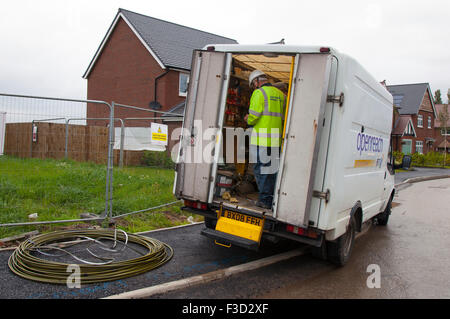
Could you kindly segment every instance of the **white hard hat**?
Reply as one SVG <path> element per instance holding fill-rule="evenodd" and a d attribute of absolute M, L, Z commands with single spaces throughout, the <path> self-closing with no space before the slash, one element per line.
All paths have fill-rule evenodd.
<path fill-rule="evenodd" d="M 254 72 L 253 70 L 249 76 L 249 85 L 251 88 L 251 85 L 254 79 L 256 79 L 256 78 L 261 76 L 265 76 L 265 73 L 259 70 L 254 70 Z"/>

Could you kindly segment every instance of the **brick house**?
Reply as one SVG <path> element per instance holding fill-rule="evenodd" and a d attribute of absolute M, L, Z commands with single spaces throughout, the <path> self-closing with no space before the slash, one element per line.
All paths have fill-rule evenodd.
<path fill-rule="evenodd" d="M 447 153 L 450 153 L 450 120 L 448 120 L 447 124 L 441 123 L 438 117 L 435 122 L 435 136 L 436 140 L 435 145 L 435 150 L 439 152 L 444 152 L 445 147 L 447 149 Z M 449 104 L 435 104 L 435 106 L 437 113 L 438 114 L 442 112 L 447 108 L 447 111 L 449 115 L 450 113 L 450 108 Z M 447 141 L 445 144 L 445 140 Z"/>
<path fill-rule="evenodd" d="M 430 88 L 428 83 L 420 83 L 416 84 L 390 85 L 386 87 L 393 96 L 394 105 L 399 112 L 394 112 L 394 117 L 392 133 L 393 141 L 393 150 L 402 152 L 408 154 L 417 152 L 424 154 L 435 150 L 435 123 L 437 115 Z"/>
<path fill-rule="evenodd" d="M 139 107 L 159 111 L 168 111 L 182 115 L 184 111 L 184 104 L 193 51 L 211 43 L 229 44 L 238 42 L 234 40 L 122 9 L 119 10 L 83 76 L 87 81 L 87 99 L 94 100 L 101 100 Z M 160 114 L 115 107 L 115 118 L 129 118 L 158 116 Z M 87 104 L 87 118 L 102 118 L 109 117 L 109 112 L 107 108 L 93 104 Z M 157 120 L 169 125 L 169 151 L 176 141 L 170 141 L 171 133 L 173 129 L 182 125 L 182 118 L 178 120 Z M 150 125 L 149 121 L 139 120 L 125 121 L 125 126 L 146 127 Z M 97 120 L 87 120 L 88 125 L 107 125 L 107 121 Z"/>

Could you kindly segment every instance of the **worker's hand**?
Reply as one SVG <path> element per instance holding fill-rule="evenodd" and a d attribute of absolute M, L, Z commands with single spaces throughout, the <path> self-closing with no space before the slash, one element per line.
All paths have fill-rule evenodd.
<path fill-rule="evenodd" d="M 250 114 L 246 114 L 244 118 L 244 120 L 246 123 L 249 115 Z"/>

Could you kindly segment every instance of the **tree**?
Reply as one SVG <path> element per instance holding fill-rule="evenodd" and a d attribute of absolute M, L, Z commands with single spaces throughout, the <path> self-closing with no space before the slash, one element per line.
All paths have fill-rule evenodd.
<path fill-rule="evenodd" d="M 443 104 L 442 102 L 440 89 L 439 89 L 435 91 L 434 103 L 437 104 Z"/>

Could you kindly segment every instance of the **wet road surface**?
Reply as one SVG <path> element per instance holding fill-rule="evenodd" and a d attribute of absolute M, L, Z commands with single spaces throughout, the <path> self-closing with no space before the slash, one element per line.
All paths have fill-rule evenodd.
<path fill-rule="evenodd" d="M 450 259 L 450 179 L 441 179 L 412 184 L 400 191 L 395 200 L 396 204 L 387 226 L 372 226 L 368 231 L 357 238 L 352 255 L 347 265 L 341 269 L 327 262 L 315 259 L 308 254 L 280 263 L 231 277 L 224 281 L 216 282 L 151 297 L 154 298 L 185 298 L 189 299 L 202 298 L 240 298 L 275 299 L 320 298 L 324 299 L 339 298 L 381 298 L 385 299 L 418 298 L 450 298 L 450 274 L 448 270 Z M 372 267 L 368 270 L 369 264 L 378 266 L 380 277 L 380 288 L 369 288 L 366 282 L 375 283 L 368 277 L 375 274 Z"/>
<path fill-rule="evenodd" d="M 309 279 L 293 283 L 291 285 L 255 296 L 261 298 L 450 298 L 450 274 L 448 270 L 450 259 L 450 179 L 441 179 L 414 184 L 401 192 L 395 200 L 399 205 L 394 208 L 387 227 L 378 226 L 374 227 L 356 241 L 355 247 L 350 261 L 345 267 L 326 270 Z M 367 284 L 368 278 L 375 272 L 367 267 L 372 264 L 378 265 L 381 275 L 380 288 L 368 288 Z M 371 277 L 368 282 L 373 283 Z"/>

